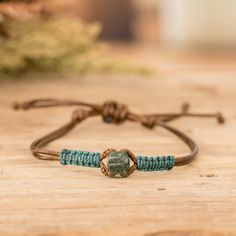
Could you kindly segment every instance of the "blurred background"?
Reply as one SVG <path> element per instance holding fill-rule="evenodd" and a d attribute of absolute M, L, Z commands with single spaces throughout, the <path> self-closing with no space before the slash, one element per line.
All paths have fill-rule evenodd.
<path fill-rule="evenodd" d="M 7 74 L 20 74 L 31 71 L 44 72 L 51 71 L 64 71 L 66 68 L 79 73 L 90 72 L 111 72 L 144 73 L 148 71 L 146 65 L 157 67 L 161 64 L 161 59 L 171 56 L 172 60 L 177 61 L 181 58 L 188 62 L 200 62 L 219 59 L 220 63 L 226 63 L 230 66 L 234 65 L 236 42 L 236 1 L 232 0 L 134 0 L 24 0 L 13 1 L 0 0 L 0 69 L 2 78 Z M 106 42 L 111 48 L 107 49 L 101 42 Z M 120 59 L 115 61 L 113 56 Z M 140 57 L 138 51 L 142 52 Z M 155 55 L 155 50 L 159 57 Z"/>
<path fill-rule="evenodd" d="M 58 0 L 50 0 L 46 2 L 51 5 L 51 11 L 58 9 L 58 13 L 71 13 L 85 21 L 92 23 L 95 22 L 100 22 L 103 27 L 101 34 L 101 38 L 111 40 L 139 40 L 143 41 L 170 44 L 174 46 L 191 46 L 228 47 L 236 47 L 236 18 L 235 13 L 236 5 L 235 1 L 229 0 L 178 0 L 174 1 L 168 0 L 110 0 L 112 1 L 104 0 L 97 1 L 95 0 L 70 0 L 66 1 Z"/>

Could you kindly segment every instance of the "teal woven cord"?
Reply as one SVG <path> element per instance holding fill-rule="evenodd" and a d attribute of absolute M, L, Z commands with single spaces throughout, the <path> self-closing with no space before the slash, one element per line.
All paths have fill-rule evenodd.
<path fill-rule="evenodd" d="M 96 152 L 92 152 L 75 150 L 71 150 L 63 149 L 60 153 L 60 163 L 63 165 L 74 165 L 90 167 L 95 167 L 99 168 L 100 166 L 100 153 Z"/>
<path fill-rule="evenodd" d="M 93 152 L 76 150 L 71 150 L 63 149 L 60 153 L 60 163 L 63 165 L 74 165 L 90 167 L 95 167 L 99 168 L 100 166 L 100 156 L 101 154 L 97 152 Z M 155 157 L 137 156 L 137 170 L 140 171 L 155 171 L 168 170 L 172 169 L 175 163 L 175 157 L 173 156 L 159 156 Z"/>
<path fill-rule="evenodd" d="M 168 170 L 172 169 L 175 163 L 175 157 L 173 156 L 161 156 L 153 157 L 137 156 L 137 170 L 142 171 L 155 171 Z"/>

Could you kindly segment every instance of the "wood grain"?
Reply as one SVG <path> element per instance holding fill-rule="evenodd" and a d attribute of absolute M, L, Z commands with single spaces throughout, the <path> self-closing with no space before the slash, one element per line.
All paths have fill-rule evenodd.
<path fill-rule="evenodd" d="M 176 70 L 171 69 L 161 75 L 146 78 L 134 76 L 96 76 L 76 77 L 58 80 L 51 79 L 1 83 L 0 90 L 0 235 L 138 235 L 154 236 L 175 235 L 236 235 L 236 128 L 236 70 L 220 67 L 205 69 L 183 68 Z M 189 101 L 192 105 L 191 109 L 195 111 L 222 111 L 227 119 L 226 125 L 218 125 L 215 120 L 186 118 L 171 123 L 191 135 L 199 144 L 200 152 L 195 161 L 188 165 L 175 168 L 168 172 L 145 173 L 136 172 L 127 179 L 107 178 L 97 169 L 74 167 L 63 167 L 55 162 L 40 161 L 33 158 L 29 150 L 30 143 L 36 138 L 66 122 L 70 117 L 72 108 L 54 108 L 15 112 L 10 107 L 12 102 L 42 97 L 72 98 L 99 103 L 111 98 L 129 104 L 130 109 L 139 112 L 151 112 L 178 111 L 182 102 Z M 161 128 L 151 131 L 145 129 L 136 124 L 129 123 L 119 126 L 103 124 L 99 118 L 93 118 L 79 126 L 66 137 L 51 144 L 54 149 L 59 150 L 63 147 L 94 151 L 102 151 L 107 148 L 112 147 L 117 149 L 128 148 L 137 154 L 183 154 L 189 150 L 176 138 Z"/>

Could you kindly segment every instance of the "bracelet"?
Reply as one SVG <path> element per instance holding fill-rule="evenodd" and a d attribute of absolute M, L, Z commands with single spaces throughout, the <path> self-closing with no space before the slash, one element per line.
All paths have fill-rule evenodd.
<path fill-rule="evenodd" d="M 191 138 L 179 130 L 166 123 L 181 117 L 213 117 L 217 118 L 218 123 L 224 123 L 224 119 L 221 113 L 207 114 L 189 113 L 189 104 L 184 104 L 180 113 L 155 114 L 141 115 L 129 111 L 127 106 L 113 101 L 108 101 L 101 105 L 94 104 L 71 100 L 45 99 L 37 99 L 26 102 L 14 104 L 14 109 L 24 109 L 62 106 L 72 106 L 85 107 L 83 108 L 77 108 L 73 113 L 70 121 L 54 131 L 49 133 L 42 137 L 35 140 L 31 145 L 31 151 L 36 158 L 43 160 L 59 160 L 62 165 L 76 165 L 80 166 L 101 168 L 102 173 L 106 176 L 115 177 L 115 176 L 126 177 L 133 173 L 135 170 L 140 171 L 155 171 L 170 170 L 175 166 L 179 166 L 187 164 L 192 161 L 198 152 L 198 146 Z M 119 151 L 112 148 L 106 149 L 103 153 L 77 150 L 72 150 L 64 149 L 59 152 L 43 148 L 52 141 L 61 137 L 67 133 L 79 123 L 90 117 L 94 117 L 95 116 L 102 116 L 104 122 L 109 123 L 120 124 L 126 120 L 137 122 L 148 128 L 152 129 L 156 126 L 160 126 L 174 134 L 184 142 L 189 148 L 191 152 L 187 155 L 176 157 L 172 155 L 158 156 L 149 157 L 140 155 L 136 156 L 129 149 L 123 149 Z"/>

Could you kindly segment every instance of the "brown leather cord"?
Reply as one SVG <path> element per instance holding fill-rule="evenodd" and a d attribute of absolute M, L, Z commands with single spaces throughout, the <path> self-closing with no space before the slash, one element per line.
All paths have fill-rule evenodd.
<path fill-rule="evenodd" d="M 70 121 L 54 131 L 34 141 L 31 145 L 31 150 L 34 156 L 43 160 L 59 160 L 59 152 L 46 149 L 44 147 L 52 141 L 61 137 L 68 133 L 71 130 L 79 123 L 89 117 L 98 116 L 103 116 L 103 122 L 119 124 L 127 120 L 128 120 L 140 123 L 144 126 L 151 129 L 157 126 L 161 126 L 174 134 L 182 140 L 191 149 L 191 153 L 187 155 L 176 157 L 175 164 L 177 166 L 186 164 L 192 161 L 198 152 L 198 146 L 191 138 L 179 130 L 167 124 L 169 122 L 182 117 L 212 117 L 217 118 L 218 123 L 224 123 L 224 119 L 221 113 L 209 114 L 189 113 L 189 104 L 183 104 L 181 112 L 177 113 L 149 114 L 151 115 L 140 115 L 129 111 L 127 106 L 113 101 L 108 101 L 101 105 L 92 104 L 79 101 L 71 100 L 47 99 L 37 99 L 26 102 L 14 104 L 14 109 L 22 109 L 27 110 L 33 108 L 53 107 L 60 106 L 79 106 L 88 107 L 86 109 L 77 108 L 73 113 Z"/>

